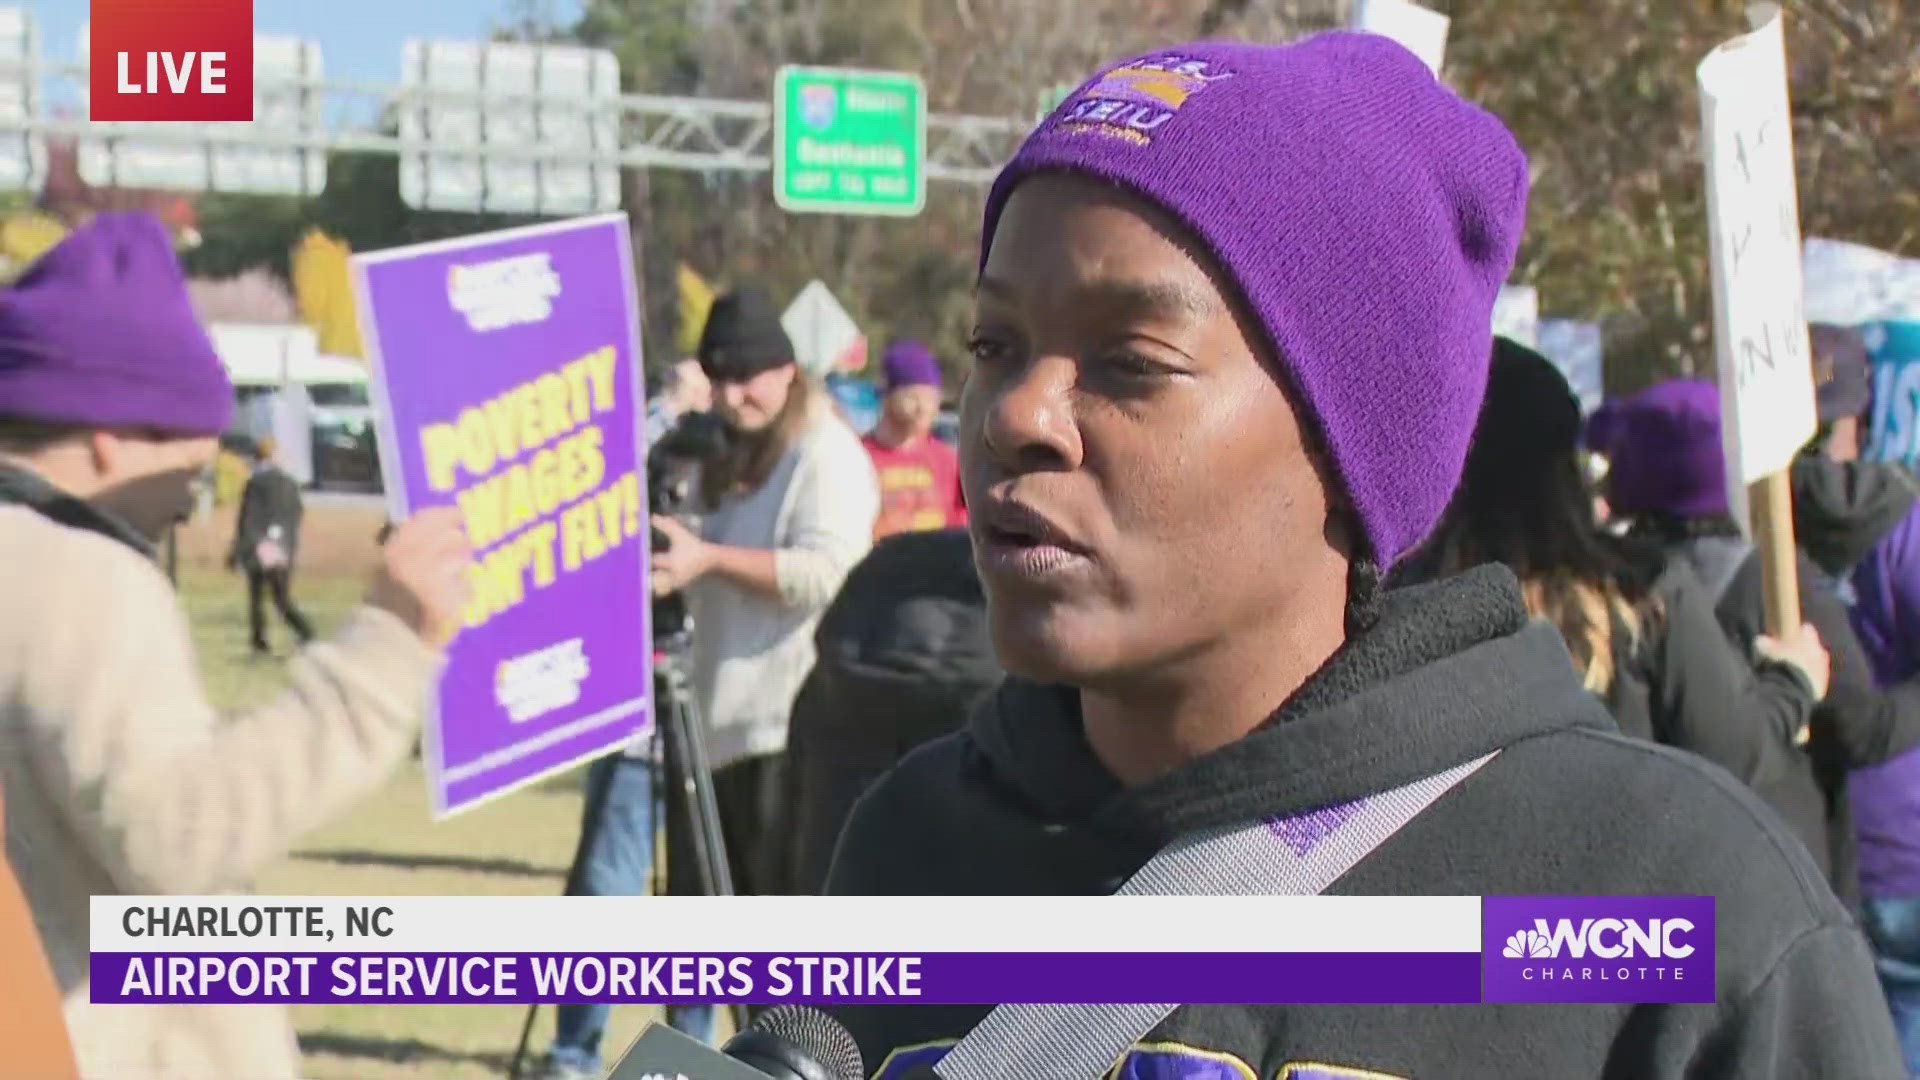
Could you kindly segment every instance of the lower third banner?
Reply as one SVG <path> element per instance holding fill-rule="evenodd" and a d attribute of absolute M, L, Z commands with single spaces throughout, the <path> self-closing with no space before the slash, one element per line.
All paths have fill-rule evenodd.
<path fill-rule="evenodd" d="M 1176 1002 L 1195 1004 L 1424 1004 L 1498 1002 L 1708 1003 L 1714 1000 L 1714 900 L 1710 897 L 1010 897 L 917 899 L 910 926 L 893 899 L 841 897 L 611 898 L 102 898 L 92 900 L 90 996 L 94 1003 L 805 1003 L 938 1004 Z"/>

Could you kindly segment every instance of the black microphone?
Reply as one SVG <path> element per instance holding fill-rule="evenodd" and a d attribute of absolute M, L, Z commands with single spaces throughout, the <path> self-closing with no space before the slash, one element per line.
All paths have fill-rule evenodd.
<path fill-rule="evenodd" d="M 799 1005 L 782 1005 L 767 1011 L 717 1051 L 661 1023 L 650 1024 L 609 1073 L 605 1080 L 864 1080 L 864 1062 L 850 1031 L 821 1010 Z"/>

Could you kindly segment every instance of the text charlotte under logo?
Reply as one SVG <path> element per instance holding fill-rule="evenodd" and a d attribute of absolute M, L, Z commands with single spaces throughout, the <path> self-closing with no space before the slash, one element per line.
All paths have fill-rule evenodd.
<path fill-rule="evenodd" d="M 1707 1002 L 1714 1001 L 1713 897 L 1487 897 L 1483 899 L 1484 999 L 1490 1002 L 1601 1002 L 1634 1003 Z"/>

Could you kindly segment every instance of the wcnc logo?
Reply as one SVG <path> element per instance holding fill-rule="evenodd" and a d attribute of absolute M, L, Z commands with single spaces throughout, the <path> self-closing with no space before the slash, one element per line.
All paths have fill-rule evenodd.
<path fill-rule="evenodd" d="M 1483 898 L 1483 997 L 1490 1002 L 1684 1002 L 1713 1000 L 1714 950 L 1712 897 L 1489 897 Z"/>
<path fill-rule="evenodd" d="M 99 121 L 249 121 L 253 120 L 253 0 L 91 0 L 89 39 L 89 120 Z"/>
<path fill-rule="evenodd" d="M 1512 959 L 1585 958 L 1590 951 L 1595 958 L 1684 958 L 1693 954 L 1693 945 L 1676 942 L 1676 935 L 1692 934 L 1694 923 L 1684 918 L 1664 920 L 1583 919 L 1576 927 L 1572 919 L 1561 918 L 1549 926 L 1546 919 L 1536 919 L 1534 929 L 1515 931 L 1507 940 L 1501 956 Z"/>

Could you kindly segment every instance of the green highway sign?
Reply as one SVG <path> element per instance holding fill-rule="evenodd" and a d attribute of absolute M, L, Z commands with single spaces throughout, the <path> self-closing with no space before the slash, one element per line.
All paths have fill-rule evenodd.
<path fill-rule="evenodd" d="M 1039 92 L 1037 120 L 1043 119 L 1050 114 L 1070 95 L 1078 88 L 1078 84 L 1064 83 L 1048 86 Z"/>
<path fill-rule="evenodd" d="M 782 209 L 795 212 L 912 216 L 923 210 L 926 194 L 926 98 L 921 77 L 907 73 L 785 66 L 775 78 L 773 168 L 775 200 Z"/>

